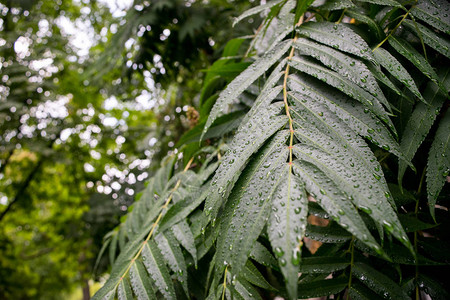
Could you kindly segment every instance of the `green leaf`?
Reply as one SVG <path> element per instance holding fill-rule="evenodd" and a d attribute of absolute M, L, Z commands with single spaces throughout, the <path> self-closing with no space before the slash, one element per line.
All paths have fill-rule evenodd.
<path fill-rule="evenodd" d="M 414 156 L 417 150 L 424 140 L 433 124 L 436 118 L 436 112 L 438 112 L 446 100 L 448 95 L 444 95 L 440 89 L 434 83 L 430 82 L 425 89 L 424 96 L 429 105 L 419 102 L 410 117 L 407 124 L 400 144 L 400 148 L 407 160 L 411 160 Z M 406 165 L 403 161 L 399 161 L 399 166 L 398 179 L 401 184 L 403 177 L 406 170 Z M 447 89 L 450 85 L 450 71 L 447 69 L 442 81 Z"/>
<path fill-rule="evenodd" d="M 416 216 L 408 214 L 408 215 L 403 214 L 399 214 L 399 219 L 403 226 L 406 232 L 413 232 L 420 231 L 432 228 L 436 226 L 438 225 L 436 224 L 429 224 L 419 220 Z"/>
<path fill-rule="evenodd" d="M 170 207 L 170 208 L 163 217 L 160 223 L 159 228 L 160 231 L 164 231 L 171 227 L 177 223 L 184 219 L 193 211 L 204 202 L 208 194 L 208 188 L 204 188 L 197 192 L 193 192 L 191 197 L 189 197 L 181 201 Z"/>
<path fill-rule="evenodd" d="M 156 296 L 150 280 L 149 276 L 140 260 L 135 260 L 131 266 L 129 275 L 131 283 L 134 293 L 137 297 L 138 300 L 151 300 L 156 298 Z"/>
<path fill-rule="evenodd" d="M 201 236 L 197 237 L 196 242 L 197 254 L 198 260 L 201 260 L 208 252 L 214 244 L 217 239 L 219 232 L 220 226 L 214 226 L 210 225 L 205 230 L 205 227 L 202 227 Z M 203 216 L 201 220 L 203 225 L 204 213 Z"/>
<path fill-rule="evenodd" d="M 258 97 L 255 101 L 252 106 L 252 109 L 247 113 L 242 122 L 245 126 L 249 125 L 249 124 L 252 120 L 250 119 L 255 119 L 258 114 L 266 107 L 269 106 L 272 101 L 279 95 L 282 90 L 283 86 L 277 86 L 273 88 L 264 88 L 261 92 Z M 275 79 L 279 79 L 283 73 L 279 73 L 279 76 Z"/>
<path fill-rule="evenodd" d="M 349 293 L 350 299 L 359 300 L 368 300 L 377 299 L 381 297 L 365 286 L 361 284 L 358 282 L 352 282 L 352 284 L 349 290 Z"/>
<path fill-rule="evenodd" d="M 112 231 L 105 235 L 105 236 L 103 239 L 103 243 L 101 248 L 97 255 L 93 270 L 93 274 L 96 274 L 96 272 L 102 257 L 109 245 L 111 241 L 111 240 L 110 234 L 115 232 L 113 231 Z"/>
<path fill-rule="evenodd" d="M 430 208 L 430 212 L 434 219 L 434 211 L 437 198 L 449 174 L 450 166 L 450 114 L 448 110 L 441 120 L 434 139 L 430 149 L 428 160 L 426 176 L 428 204 Z"/>
<path fill-rule="evenodd" d="M 172 168 L 174 163 L 175 163 L 176 158 L 175 154 L 170 156 L 166 157 L 161 164 L 161 166 L 156 173 L 154 177 L 154 182 L 153 186 L 154 192 L 161 197 L 166 190 L 168 182 L 172 173 Z"/>
<path fill-rule="evenodd" d="M 410 243 L 389 203 L 391 201 L 389 192 L 380 168 L 373 154 L 362 139 L 358 138 L 358 136 L 323 107 L 309 111 L 300 107 L 301 101 L 297 101 L 297 109 L 293 110 L 294 125 L 296 137 L 303 143 L 294 145 L 294 153 L 299 160 L 303 160 L 315 165 L 339 186 L 340 190 L 347 194 L 356 206 L 368 212 L 375 221 L 384 226 L 408 247 L 411 247 Z M 385 201 L 383 205 L 375 204 L 377 201 Z M 312 123 L 316 126 L 308 126 Z"/>
<path fill-rule="evenodd" d="M 318 217 L 324 219 L 328 219 L 331 217 L 330 216 L 317 202 L 309 201 L 308 204 L 308 210 L 310 215 Z M 308 191 L 308 187 L 307 180 L 304 180 L 306 184 L 306 188 Z M 310 191 L 311 189 L 310 195 L 312 192 L 315 196 L 317 194 L 313 192 L 311 188 Z M 296 161 L 294 164 L 294 167 L 296 167 Z M 295 168 L 293 169 L 296 171 L 295 169 Z M 297 172 L 295 173 L 298 174 Z"/>
<path fill-rule="evenodd" d="M 368 265 L 360 262 L 356 262 L 352 268 L 353 275 L 361 281 L 365 285 L 375 292 L 381 297 L 393 299 L 410 299 L 408 295 L 400 288 L 400 286 L 393 281 L 388 277 L 382 273 L 374 269 Z"/>
<path fill-rule="evenodd" d="M 139 236 L 133 240 L 129 242 L 129 244 L 125 250 L 121 252 L 111 271 L 110 277 L 108 279 L 101 289 L 97 291 L 93 298 L 94 300 L 98 300 L 107 298 L 112 293 L 112 297 L 114 297 L 116 289 L 121 279 L 126 273 L 130 266 L 132 257 L 139 250 L 138 247 L 142 245 L 142 241 L 143 237 L 147 233 L 147 229 L 142 234 L 143 236 Z"/>
<path fill-rule="evenodd" d="M 190 254 L 193 257 L 194 261 L 196 267 L 197 265 L 197 252 L 196 250 L 194 237 L 190 228 L 186 220 L 182 220 L 171 228 L 172 231 L 175 237 L 178 241 Z"/>
<path fill-rule="evenodd" d="M 239 17 L 235 18 L 232 25 L 233 27 L 242 20 L 250 16 L 257 14 L 266 10 L 286 0 L 273 0 L 275 1 L 270 1 L 269 3 L 262 5 L 257 6 L 250 9 L 241 14 Z"/>
<path fill-rule="evenodd" d="M 368 92 L 375 97 L 386 107 L 390 110 L 390 106 L 383 94 L 374 77 L 368 69 L 367 66 L 360 61 L 347 55 L 328 47 L 300 37 L 294 44 L 300 54 L 305 55 L 309 55 L 323 63 L 326 66 L 354 83 Z"/>
<path fill-rule="evenodd" d="M 241 275 L 244 279 L 254 285 L 266 290 L 270 290 L 273 291 L 275 290 L 267 281 L 264 277 L 249 259 L 246 264 L 244 269 L 242 270 Z"/>
<path fill-rule="evenodd" d="M 230 285 L 232 286 L 227 286 L 227 288 L 230 288 L 233 298 L 229 298 L 227 299 L 252 300 L 256 300 L 261 299 L 261 297 L 258 292 L 252 285 L 242 278 L 238 278 L 240 279 L 234 279 L 234 284 Z M 229 281 L 233 282 L 233 279 Z"/>
<path fill-rule="evenodd" d="M 279 59 L 282 57 L 291 46 L 292 40 L 286 40 L 277 45 L 274 49 L 268 52 L 263 56 L 257 60 L 230 83 L 225 90 L 221 92 L 217 101 L 212 109 L 203 131 L 203 135 L 206 133 L 219 114 L 226 110 L 228 105 L 232 103 L 236 98 Z"/>
<path fill-rule="evenodd" d="M 408 72 L 398 60 L 391 54 L 386 50 L 380 47 L 373 51 L 374 56 L 380 65 L 382 66 L 391 74 L 398 80 L 404 84 L 412 93 L 422 101 L 426 102 L 419 91 L 417 86 L 413 79 Z"/>
<path fill-rule="evenodd" d="M 255 48 L 258 54 L 264 54 L 273 49 L 294 30 L 294 23 L 295 15 L 291 13 L 288 7 L 295 5 L 294 0 L 288 0 L 286 4 L 282 8 L 279 15 L 275 18 L 272 19 L 269 23 L 265 25 L 263 29 L 258 31 L 255 37 L 252 41 L 249 49 Z"/>
<path fill-rule="evenodd" d="M 114 232 L 112 236 L 109 251 L 109 259 L 111 264 L 113 265 L 115 261 L 116 257 L 117 248 L 118 238 L 118 231 L 114 231 Z"/>
<path fill-rule="evenodd" d="M 300 273 L 320 273 L 329 274 L 341 270 L 345 269 L 350 263 L 349 259 L 342 257 L 331 256 L 327 257 L 322 256 L 320 257 L 309 257 L 303 258 L 300 268 Z"/>
<path fill-rule="evenodd" d="M 217 118 L 208 131 L 204 134 L 204 139 L 208 139 L 212 138 L 221 137 L 230 132 L 234 130 L 238 127 L 242 120 L 242 116 L 244 115 L 244 111 L 236 111 Z M 177 143 L 176 146 L 180 147 L 180 146 L 191 143 L 200 141 L 200 136 L 201 138 L 203 128 L 205 123 L 202 122 L 184 134 Z"/>
<path fill-rule="evenodd" d="M 156 286 L 158 289 L 166 299 L 171 299 L 175 298 L 175 292 L 172 281 L 170 277 L 169 272 L 165 264 L 164 258 L 157 247 L 154 241 L 150 240 L 143 248 L 142 253 L 142 258 L 145 266 L 154 281 Z"/>
<path fill-rule="evenodd" d="M 247 62 L 239 62 L 235 63 L 229 63 L 222 65 L 214 65 L 212 66 L 207 70 L 209 75 L 214 76 L 218 75 L 219 76 L 226 78 L 234 79 L 240 73 L 248 67 L 251 63 Z"/>
<path fill-rule="evenodd" d="M 367 24 L 372 33 L 376 35 L 377 39 L 382 40 L 385 35 L 383 31 L 379 25 L 375 22 L 375 20 L 363 12 L 361 12 L 356 9 L 349 9 L 344 13 L 348 16 L 360 22 Z M 396 5 L 400 6 L 398 3 Z M 395 1 L 391 1 L 394 2 L 395 4 Z"/>
<path fill-rule="evenodd" d="M 105 300 L 113 300 L 115 299 L 116 291 L 115 289 L 111 291 L 106 294 L 102 299 Z"/>
<path fill-rule="evenodd" d="M 295 12 L 295 16 L 294 23 L 297 23 L 302 15 L 304 14 L 309 7 L 314 1 L 315 0 L 308 0 L 304 1 L 302 0 L 298 0 L 297 3 Z"/>
<path fill-rule="evenodd" d="M 393 243 L 388 246 L 386 245 L 385 249 L 384 249 L 390 259 L 397 264 L 413 265 L 426 266 L 433 266 L 446 265 L 446 262 L 437 262 L 427 258 L 419 254 L 415 254 L 416 258 L 412 255 L 410 251 L 409 251 L 404 247 Z M 357 246 L 358 249 L 365 251 L 361 247 Z"/>
<path fill-rule="evenodd" d="M 352 203 L 348 201 L 348 196 L 339 190 L 338 186 L 333 182 L 319 169 L 313 165 L 307 162 L 300 162 L 296 161 L 294 165 L 295 172 L 298 173 L 304 182 L 307 190 L 325 211 L 337 222 L 344 228 L 369 246 L 377 251 L 380 251 L 380 247 L 374 239 Z"/>
<path fill-rule="evenodd" d="M 431 238 L 423 238 L 423 240 L 418 240 L 419 249 L 421 249 L 432 258 L 437 261 L 439 261 L 448 264 L 450 263 L 450 259 L 448 255 L 448 254 L 450 250 L 450 244 L 447 242 L 443 242 L 442 240 L 438 240 L 430 237 Z"/>
<path fill-rule="evenodd" d="M 316 3 L 313 3 L 312 7 L 316 7 L 322 11 L 322 10 L 329 11 L 340 10 L 342 9 L 355 7 L 355 6 L 352 1 L 348 0 L 330 0 L 326 1 L 322 4 L 318 6 L 313 5 Z"/>
<path fill-rule="evenodd" d="M 322 227 L 308 224 L 306 231 L 306 236 L 314 240 L 319 241 L 325 243 L 342 243 L 347 241 L 351 239 L 351 234 L 335 223 L 332 223 L 326 227 Z"/>
<path fill-rule="evenodd" d="M 397 156 L 402 157 L 402 155 L 399 151 L 399 146 L 388 129 L 379 122 L 376 116 L 372 113 L 364 105 L 349 98 L 343 94 L 332 88 L 322 85 L 319 81 L 303 76 L 290 75 L 288 79 L 288 85 L 290 89 L 308 97 L 309 101 L 302 101 L 303 105 L 311 105 L 316 101 L 327 107 L 330 111 L 334 113 L 346 124 L 353 130 L 361 136 L 366 138 L 376 144 L 382 146 L 389 151 Z"/>
<path fill-rule="evenodd" d="M 401 7 L 403 6 L 398 2 L 394 0 L 358 0 L 359 2 L 363 2 L 380 5 L 386 6 Z"/>
<path fill-rule="evenodd" d="M 389 125 L 392 130 L 395 127 L 392 125 L 388 115 L 380 103 L 378 99 L 351 81 L 343 77 L 339 74 L 321 66 L 309 60 L 296 56 L 295 55 L 289 63 L 293 68 L 319 79 L 347 94 L 348 96 L 357 100 L 363 104 L 370 110 L 374 112 L 381 120 Z"/>
<path fill-rule="evenodd" d="M 176 275 L 178 280 L 181 284 L 186 294 L 189 295 L 189 292 L 187 284 L 187 270 L 185 260 L 180 248 L 178 242 L 175 237 L 171 231 L 167 231 L 164 233 L 160 233 L 155 236 L 155 241 L 157 246 L 160 250 L 163 257 L 165 261 L 170 268 Z"/>
<path fill-rule="evenodd" d="M 423 274 L 419 274 L 418 283 L 417 283 L 421 289 L 429 295 L 430 295 L 432 299 L 443 300 L 448 299 L 450 298 L 450 294 L 448 291 L 448 289 L 443 287 L 438 281 Z"/>
<path fill-rule="evenodd" d="M 273 269 L 278 269 L 277 262 L 275 258 L 272 255 L 267 248 L 257 241 L 256 241 L 253 246 L 251 251 L 250 256 L 253 259 L 257 262 L 267 267 L 269 267 Z"/>
<path fill-rule="evenodd" d="M 348 279 L 344 277 L 335 278 L 331 279 L 321 280 L 305 283 L 300 283 L 298 286 L 298 298 L 303 299 L 326 296 L 339 293 L 344 290 L 348 283 Z"/>
<path fill-rule="evenodd" d="M 424 26 L 419 23 L 414 22 L 406 19 L 403 23 L 409 29 L 422 37 L 424 42 L 434 49 L 442 54 L 447 57 L 450 57 L 450 41 L 443 36 L 444 35 L 439 35 L 425 26 Z M 417 33 L 417 29 L 416 26 L 417 26 L 420 33 Z"/>
<path fill-rule="evenodd" d="M 446 33 L 446 34 L 450 34 L 450 6 L 448 2 L 444 0 L 434 0 L 430 1 L 426 0 L 419 0 L 417 4 L 411 9 L 411 14 L 416 17 L 434 27 Z"/>
<path fill-rule="evenodd" d="M 282 168 L 281 173 L 278 180 L 279 182 L 273 195 L 272 206 L 269 222 L 268 229 L 267 229 L 272 248 L 278 258 L 281 271 L 285 279 L 288 293 L 290 298 L 296 299 L 298 275 L 298 271 L 301 257 L 301 250 L 302 240 L 305 234 L 308 211 L 308 200 L 304 188 L 304 184 L 292 172 L 292 166 L 287 164 L 283 161 L 281 165 L 275 166 L 277 168 Z"/>
<path fill-rule="evenodd" d="M 399 95 L 403 94 L 401 92 L 387 76 L 382 72 L 380 67 L 378 66 L 372 65 L 374 64 L 369 63 L 368 67 L 372 74 L 376 79 L 377 80 L 382 83 L 386 86 L 388 87 L 398 95 Z"/>
<path fill-rule="evenodd" d="M 225 46 L 222 55 L 222 57 L 229 57 L 236 56 L 242 44 L 245 40 L 244 38 L 235 38 L 228 41 Z"/>
<path fill-rule="evenodd" d="M 317 41 L 322 44 L 329 45 L 338 50 L 349 53 L 362 58 L 376 63 L 374 58 L 367 43 L 357 34 L 354 31 L 342 24 L 337 24 L 329 22 L 308 22 L 301 25 L 297 30 L 298 33 L 304 36 Z"/>
<path fill-rule="evenodd" d="M 280 111 L 282 106 L 276 103 L 270 106 L 260 110 L 260 114 L 255 118 L 246 123 L 241 123 L 241 127 L 235 135 L 229 146 L 230 148 L 224 156 L 221 163 L 212 180 L 210 189 L 211 195 L 206 199 L 205 208 L 205 212 L 209 220 L 215 218 L 222 203 L 222 199 L 226 198 L 237 179 L 240 173 L 253 153 L 271 136 L 287 123 L 287 118 L 285 115 L 281 116 L 275 116 Z"/>
<path fill-rule="evenodd" d="M 440 86 L 440 82 L 438 77 L 436 73 L 432 67 L 424 57 L 410 44 L 405 40 L 398 37 L 391 36 L 388 40 L 390 45 L 399 53 L 402 55 L 417 67 L 421 72 L 435 83 Z"/>
<path fill-rule="evenodd" d="M 121 280 L 118 287 L 118 294 L 117 292 L 118 298 L 120 300 L 131 300 L 135 299 L 133 297 L 131 288 L 129 283 L 127 279 L 125 278 Z"/>
<path fill-rule="evenodd" d="M 258 154 L 244 171 L 233 190 L 230 196 L 225 209 L 220 220 L 220 224 L 221 230 L 217 241 L 216 264 L 218 273 L 220 273 L 227 265 L 231 267 L 234 274 L 239 275 L 246 262 L 254 243 L 260 234 L 269 216 L 269 209 L 271 202 L 277 183 L 280 179 L 280 171 L 276 169 L 286 159 L 289 148 L 284 144 L 287 138 L 287 131 L 282 131 L 273 138 Z M 267 184 L 270 179 L 271 184 Z"/>
<path fill-rule="evenodd" d="M 416 199 L 413 194 L 406 190 L 401 188 L 399 185 L 390 183 L 388 185 L 393 197 L 397 207 L 399 207 L 416 202 Z"/>

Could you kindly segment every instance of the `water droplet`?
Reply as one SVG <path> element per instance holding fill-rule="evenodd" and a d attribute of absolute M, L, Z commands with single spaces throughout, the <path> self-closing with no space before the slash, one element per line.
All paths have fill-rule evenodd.
<path fill-rule="evenodd" d="M 293 249 L 292 258 L 292 264 L 295 265 L 299 265 L 300 263 L 301 257 L 299 248 L 295 248 Z"/>
<path fill-rule="evenodd" d="M 383 220 L 383 224 L 388 231 L 391 232 L 393 231 L 394 227 L 391 223 L 385 220 Z"/>
<path fill-rule="evenodd" d="M 275 253 L 278 257 L 282 257 L 284 254 L 283 248 L 282 250 L 280 247 L 276 247 L 275 249 Z"/>
<path fill-rule="evenodd" d="M 368 214 L 371 214 L 372 212 L 372 211 L 369 207 L 363 206 L 359 206 L 360 209 L 364 212 Z"/>

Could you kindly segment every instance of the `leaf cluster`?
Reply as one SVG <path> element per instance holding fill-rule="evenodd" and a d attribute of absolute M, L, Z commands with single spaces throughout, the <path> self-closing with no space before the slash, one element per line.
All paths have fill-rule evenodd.
<path fill-rule="evenodd" d="M 167 158 L 120 226 L 107 237 L 110 259 L 114 262 L 110 277 L 94 299 L 158 299 L 259 299 L 280 296 L 290 299 L 322 297 L 361 299 L 419 299 L 426 294 L 436 299 L 447 298 L 448 294 L 437 275 L 449 262 L 442 249 L 449 249 L 445 228 L 448 218 L 448 190 L 444 187 L 450 165 L 449 160 L 448 66 L 449 4 L 443 1 L 396 2 L 391 0 L 333 1 L 320 2 L 284 0 L 271 2 L 248 10 L 236 19 L 236 23 L 259 13 L 264 19 L 245 50 L 241 49 L 244 38 L 232 39 L 225 47 L 222 59 L 215 62 L 208 71 L 200 95 L 200 123 L 182 137 L 179 144 L 185 159 Z M 420 175 L 405 173 L 408 166 Z M 221 91 L 220 80 L 229 82 Z M 419 161 L 423 156 L 427 157 L 425 164 Z"/>

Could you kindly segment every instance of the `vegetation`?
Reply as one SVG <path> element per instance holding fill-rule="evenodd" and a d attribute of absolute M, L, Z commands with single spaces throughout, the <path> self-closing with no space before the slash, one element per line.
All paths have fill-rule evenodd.
<path fill-rule="evenodd" d="M 314 1 L 276 0 L 250 5 L 245 1 L 170 1 L 135 2 L 125 16 L 115 19 L 94 2 L 90 4 L 93 28 L 121 24 L 116 33 L 108 32 L 109 43 L 93 46 L 90 58 L 70 63 L 63 54 L 61 67 L 32 86 L 30 79 L 14 75 L 14 66 L 37 73 L 23 61 L 37 59 L 32 52 L 22 59 L 10 47 L 22 34 L 32 40 L 33 49 L 39 49 L 39 34 L 28 36 L 7 22 L 14 10 L 10 2 L 1 29 L 12 37 L 3 44 L 2 88 L 2 161 L 1 194 L 9 200 L 1 212 L 2 232 L 0 295 L 6 298 L 57 297 L 53 289 L 69 285 L 74 278 L 83 283 L 88 277 L 98 251 L 94 276 L 103 276 L 108 259 L 112 268 L 94 299 L 272 299 L 278 296 L 291 300 L 318 297 L 345 299 L 450 299 L 442 273 L 449 265 L 449 206 L 450 134 L 449 89 L 450 5 L 444 0 L 397 1 L 393 0 L 340 0 Z M 59 95 L 69 97 L 70 108 L 64 117 L 47 116 L 47 125 L 25 137 L 21 124 L 45 122 L 35 112 L 48 96 L 55 100 Z M 134 165 L 138 159 L 152 161 L 151 178 L 140 188 L 129 180 Z M 81 272 L 50 280 L 48 289 L 42 283 L 48 274 L 60 275 L 66 251 L 77 258 Z M 120 184 L 128 190 L 114 192 L 115 202 L 100 192 L 120 181 L 102 177 L 113 166 L 126 172 Z M 136 109 L 137 100 L 148 88 L 154 100 L 151 111 Z M 63 9 L 79 19 L 81 8 L 73 3 Z M 54 46 L 43 43 L 49 52 L 67 48 L 64 39 Z M 20 278 L 28 278 L 33 291 L 20 291 Z M 108 110 L 104 105 L 114 96 L 123 106 Z M 83 130 L 89 130 L 97 142 L 83 141 Z M 118 123 L 110 128 L 101 119 L 114 116 Z M 30 240 L 37 244 L 31 247 L 39 254 L 24 254 Z M 70 128 L 72 138 L 64 140 L 60 134 Z M 78 227 L 95 225 L 91 233 Z M 101 250 L 99 236 L 107 232 Z M 24 257 L 32 262 L 16 266 Z M 133 203 L 130 197 L 141 188 Z M 230 15 L 236 17 L 231 28 Z M 23 6 L 15 15 L 24 14 Z M 129 211 L 123 217 L 120 208 Z M 144 151 L 149 143 L 154 148 Z"/>

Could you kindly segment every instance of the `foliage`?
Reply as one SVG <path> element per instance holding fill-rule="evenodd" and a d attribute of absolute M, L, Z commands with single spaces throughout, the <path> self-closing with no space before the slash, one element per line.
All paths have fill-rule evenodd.
<path fill-rule="evenodd" d="M 243 38 L 230 40 L 224 49 L 222 57 L 208 70 L 201 93 L 199 125 L 183 136 L 178 144 L 183 150 L 184 160 L 169 155 L 136 201 L 132 210 L 109 236 L 106 244 L 113 267 L 109 278 L 94 299 L 132 298 L 255 299 L 279 296 L 291 299 L 327 296 L 361 299 L 388 298 L 394 299 L 421 298 L 425 293 L 438 300 L 449 297 L 438 275 L 448 263 L 448 209 L 448 188 L 443 189 L 449 170 L 448 90 L 450 86 L 448 67 L 449 4 L 444 1 L 397 2 L 388 0 L 366 1 L 284 1 L 270 2 L 244 12 L 237 22 L 256 14 L 263 14 L 264 18 L 245 53 L 241 46 Z M 222 92 L 214 84 L 213 75 L 230 82 Z M 417 174 L 406 171 L 409 165 Z"/>
<path fill-rule="evenodd" d="M 114 17 L 98 1 L 5 1 L 0 4 L 0 223 L 0 299 L 61 299 L 63 293 L 83 284 L 84 298 L 88 298 L 88 277 L 104 273 L 108 259 L 113 269 L 95 298 L 182 299 L 271 299 L 279 296 L 289 299 L 328 296 L 334 298 L 417 298 L 450 299 L 440 275 L 448 265 L 448 191 L 450 114 L 448 110 L 450 25 L 448 2 L 440 0 L 332 0 L 324 1 L 276 0 L 250 7 L 255 1 L 218 0 L 202 1 L 168 0 L 136 1 L 124 16 Z M 90 23 L 95 41 L 89 56 L 80 55 L 72 46 L 61 25 L 61 21 Z M 232 24 L 230 17 L 244 11 Z M 143 187 L 142 183 L 149 172 L 152 176 Z M 141 191 L 132 205 L 134 191 Z"/>
<path fill-rule="evenodd" d="M 157 298 L 228 299 L 256 299 L 280 296 L 291 299 L 328 296 L 362 299 L 387 298 L 395 299 L 420 298 L 425 294 L 437 299 L 449 298 L 439 275 L 447 263 L 448 188 L 442 189 L 449 173 L 448 122 L 448 64 L 449 4 L 444 1 L 399 2 L 390 0 L 340 1 L 321 2 L 284 0 L 270 2 L 244 12 L 237 22 L 259 13 L 264 17 L 247 50 L 242 49 L 244 38 L 231 39 L 224 48 L 222 57 L 208 69 L 200 96 L 200 124 L 183 136 L 179 143 L 185 157 L 168 156 L 137 198 L 132 210 L 108 236 L 103 251 L 107 249 L 113 266 L 109 278 L 94 299 L 153 299 Z M 223 78 L 229 83 L 222 92 L 214 78 Z M 417 173 L 407 172 L 408 166 Z"/>
<path fill-rule="evenodd" d="M 201 73 L 192 78 L 187 78 L 192 69 L 207 68 L 217 55 L 210 38 L 214 32 L 218 44 L 233 34 L 229 29 L 230 18 L 218 18 L 234 11 L 235 7 L 248 7 L 246 0 L 234 5 L 214 1 L 209 5 L 185 5 L 180 1 L 163 1 L 150 7 L 146 3 L 137 1 L 125 16 L 112 16 L 104 1 L 7 1 L 0 2 L 0 60 L 1 64 L 0 107 L 0 299 L 61 299 L 78 287 L 82 287 L 84 298 L 89 296 L 89 278 L 97 280 L 107 266 L 107 258 L 100 259 L 94 271 L 95 254 L 101 249 L 103 235 L 114 227 L 133 201 L 134 193 L 143 188 L 143 180 L 153 173 L 163 155 L 174 150 L 174 141 L 196 120 L 185 117 L 186 111 L 196 100 L 194 92 L 200 88 Z M 93 45 L 89 53 L 80 51 L 72 41 L 82 34 L 87 29 Z M 202 50 L 202 57 L 187 51 L 174 51 L 180 47 L 194 47 Z M 157 45 L 154 51 L 137 51 L 148 48 L 148 44 Z M 75 26 L 76 34 L 71 36 L 68 26 Z M 168 38 L 162 38 L 166 28 L 171 32 Z M 108 63 L 103 61 L 102 53 L 108 53 Z M 157 61 L 161 53 L 165 53 L 163 61 Z M 135 41 L 133 47 L 129 47 L 129 41 Z M 213 13 L 217 18 L 208 20 Z"/>

